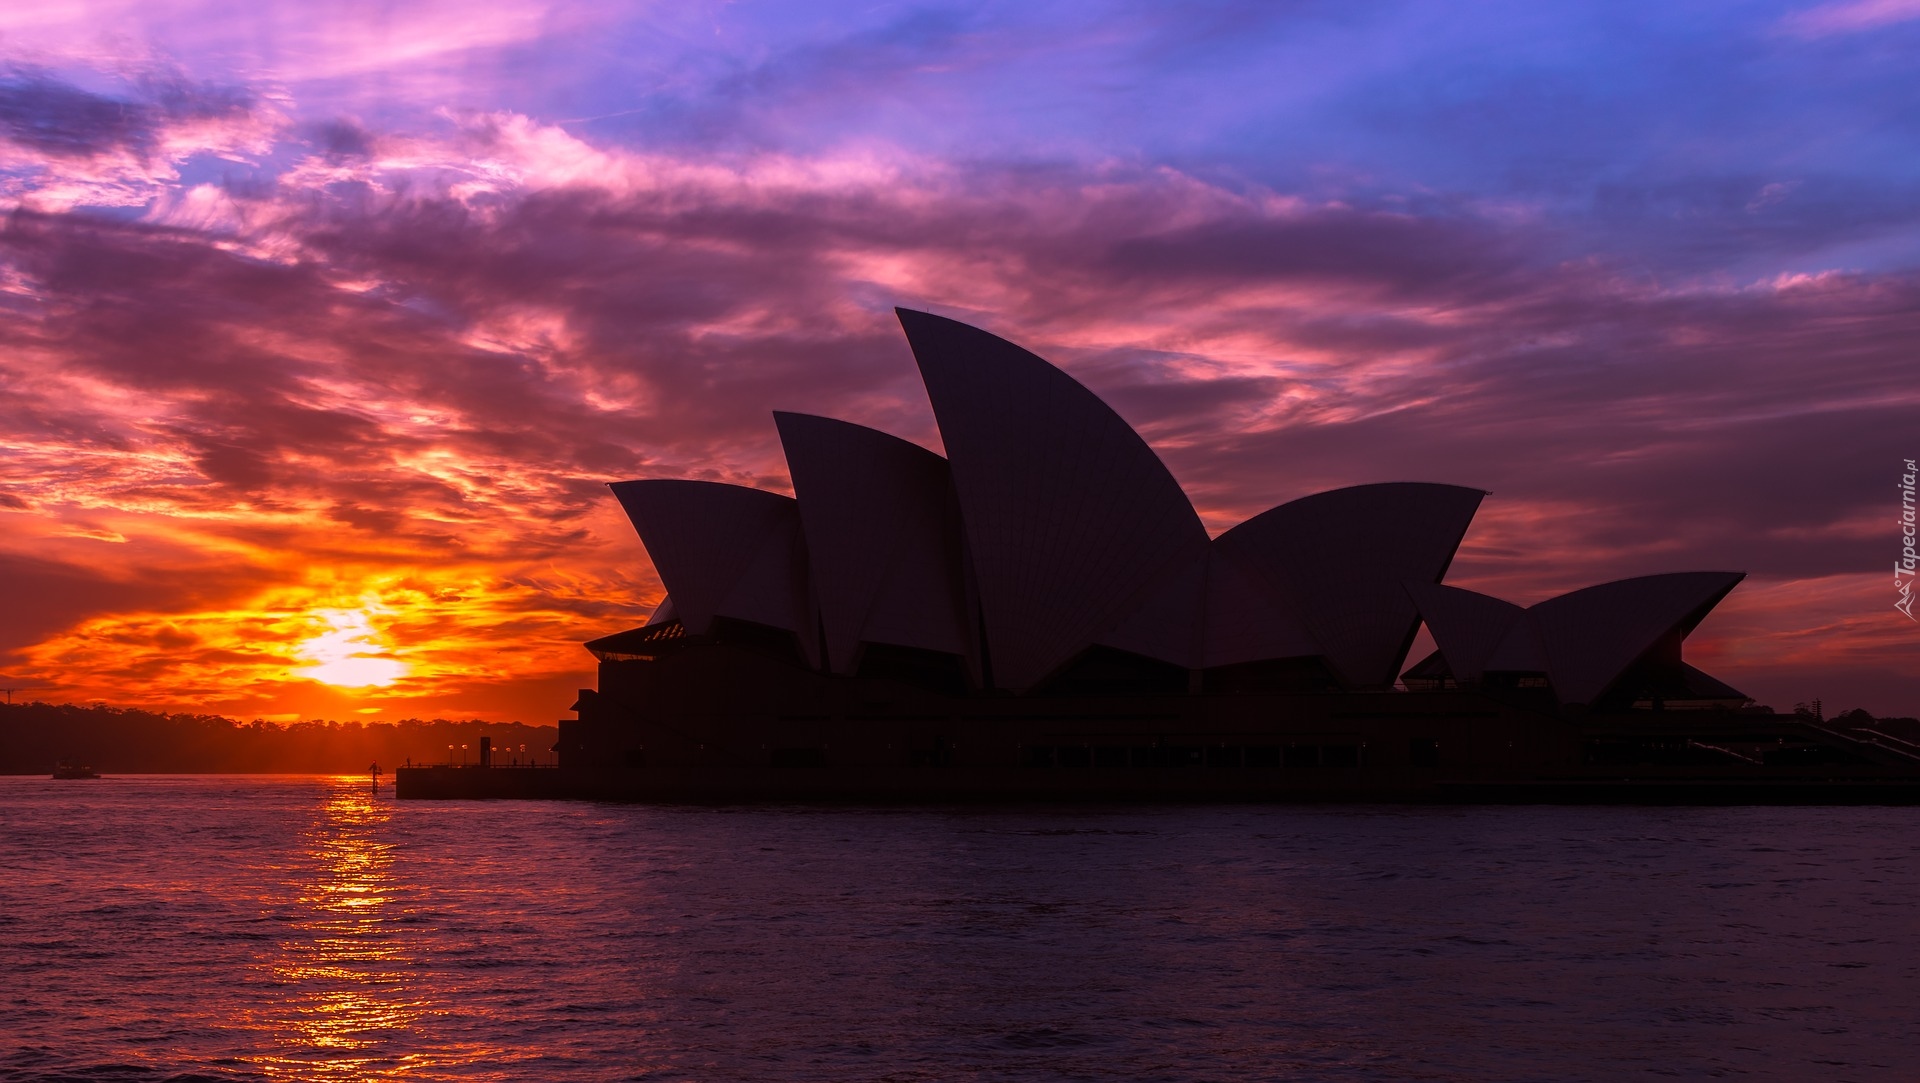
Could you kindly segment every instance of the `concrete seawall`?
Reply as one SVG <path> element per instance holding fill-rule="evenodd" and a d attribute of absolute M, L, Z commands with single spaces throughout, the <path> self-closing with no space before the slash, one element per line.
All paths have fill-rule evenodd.
<path fill-rule="evenodd" d="M 399 767 L 394 771 L 396 796 L 405 799 L 555 799 L 570 796 L 565 775 L 560 769 L 549 767 L 491 767 L 442 765 Z"/>

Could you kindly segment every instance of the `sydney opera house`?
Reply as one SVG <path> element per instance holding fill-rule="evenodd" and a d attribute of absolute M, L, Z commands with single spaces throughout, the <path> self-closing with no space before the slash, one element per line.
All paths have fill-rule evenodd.
<path fill-rule="evenodd" d="M 889 800 L 1046 798 L 1413 799 L 1515 786 L 1654 785 L 1713 778 L 1846 780 L 1914 766 L 1795 718 L 1773 716 L 1683 658 L 1685 638 L 1742 579 L 1741 572 L 1685 571 L 1602 583 L 1525 607 L 1443 582 L 1485 492 L 1456 485 L 1398 481 L 1337 489 L 1280 504 L 1213 538 L 1150 445 L 1084 385 L 1023 348 L 950 318 L 898 311 L 944 441 L 945 457 L 883 432 L 819 415 L 774 414 L 795 495 L 703 481 L 650 479 L 612 485 L 668 593 L 644 625 L 590 641 L 600 677 L 561 724 L 560 763 L 573 793 L 671 799 L 832 796 Z M 1407 657 L 1423 622 L 1438 649 L 1422 659 Z"/>

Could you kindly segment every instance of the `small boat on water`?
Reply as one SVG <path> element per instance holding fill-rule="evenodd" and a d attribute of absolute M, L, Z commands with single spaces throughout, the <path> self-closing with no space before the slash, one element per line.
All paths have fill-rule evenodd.
<path fill-rule="evenodd" d="M 56 764 L 51 777 L 56 780 L 67 779 L 97 779 L 101 777 L 91 766 L 74 764 L 67 761 L 61 761 Z"/>

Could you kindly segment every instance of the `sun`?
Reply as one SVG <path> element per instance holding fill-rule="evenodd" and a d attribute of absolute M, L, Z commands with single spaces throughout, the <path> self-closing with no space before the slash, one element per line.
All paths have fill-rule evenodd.
<path fill-rule="evenodd" d="M 312 664 L 293 671 L 293 675 L 343 688 L 386 687 L 409 672 L 407 664 L 387 655 L 367 612 L 353 609 L 317 610 L 314 615 L 325 621 L 332 630 L 300 642 L 295 650 Z"/>

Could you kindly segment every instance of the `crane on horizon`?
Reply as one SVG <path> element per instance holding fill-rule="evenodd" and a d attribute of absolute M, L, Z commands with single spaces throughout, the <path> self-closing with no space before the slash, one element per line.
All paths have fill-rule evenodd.
<path fill-rule="evenodd" d="M 51 687 L 50 685 L 38 684 L 20 684 L 12 686 L 0 688 L 0 692 L 5 694 L 7 704 L 11 705 L 11 696 L 14 691 L 20 691 Z"/>

